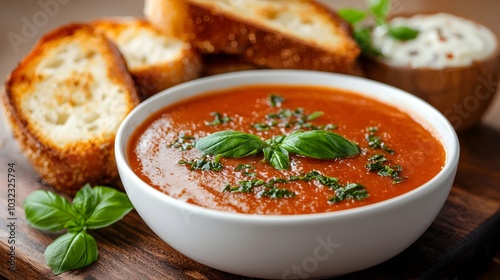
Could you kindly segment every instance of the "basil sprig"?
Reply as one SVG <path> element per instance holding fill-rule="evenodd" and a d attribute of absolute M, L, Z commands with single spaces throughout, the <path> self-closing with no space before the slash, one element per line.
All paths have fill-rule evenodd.
<path fill-rule="evenodd" d="M 296 131 L 285 137 L 280 146 L 290 152 L 311 158 L 322 159 L 328 159 L 339 158 L 357 155 L 360 152 L 358 146 L 339 135 L 328 131 L 320 130 L 314 130 L 310 131 Z"/>
<path fill-rule="evenodd" d="M 211 134 L 196 141 L 195 147 L 201 151 L 208 155 L 219 155 L 230 158 L 239 158 L 263 152 L 265 160 L 277 169 L 288 169 L 290 162 L 289 153 L 297 154 L 307 157 L 319 159 L 330 159 L 339 158 L 357 155 L 360 151 L 358 146 L 350 141 L 339 135 L 328 131 L 321 130 L 301 131 L 297 131 L 285 136 L 281 135 L 265 141 L 255 135 L 236 131 L 225 130 Z"/>
<path fill-rule="evenodd" d="M 283 146 L 282 148 L 282 143 L 286 136 L 281 135 L 265 141 L 266 147 L 263 148 L 264 160 L 269 163 L 277 169 L 284 170 L 288 169 L 290 164 L 289 153 Z"/>
<path fill-rule="evenodd" d="M 389 0 L 368 0 L 368 5 L 369 9 L 366 11 L 350 8 L 340 9 L 338 12 L 339 16 L 345 20 L 353 27 L 355 40 L 356 40 L 366 54 L 374 56 L 378 56 L 382 53 L 373 47 L 371 36 L 371 27 L 366 25 L 360 24 L 369 17 L 371 16 L 376 26 L 383 26 L 388 30 L 388 35 L 397 40 L 404 41 L 410 40 L 416 38 L 419 34 L 418 30 L 405 26 L 392 26 L 387 19 L 390 13 L 391 1 Z"/>
<path fill-rule="evenodd" d="M 45 254 L 46 262 L 52 269 L 54 274 L 59 274 L 65 271 L 82 268 L 95 262 L 98 257 L 97 245 L 95 239 L 85 231 L 78 232 L 69 232 L 58 237 L 46 248 Z"/>
<path fill-rule="evenodd" d="M 76 194 L 71 204 L 66 198 L 49 191 L 38 190 L 31 193 L 22 204 L 25 210 L 27 222 L 34 228 L 42 230 L 58 231 L 66 228 L 68 232 L 55 239 L 46 249 L 44 253 L 47 263 L 55 275 L 70 270 L 82 268 L 95 262 L 98 257 L 96 240 L 88 233 L 86 229 L 97 229 L 109 226 L 122 218 L 134 208 L 126 194 L 110 187 L 98 186 L 91 188 L 89 184 L 85 184 Z"/>
<path fill-rule="evenodd" d="M 228 130 L 217 132 L 202 138 L 196 141 L 195 148 L 202 151 L 206 154 L 213 155 L 220 155 L 229 158 L 239 158 L 258 153 L 266 146 L 265 142 L 261 140 L 258 136 L 241 132 Z"/>

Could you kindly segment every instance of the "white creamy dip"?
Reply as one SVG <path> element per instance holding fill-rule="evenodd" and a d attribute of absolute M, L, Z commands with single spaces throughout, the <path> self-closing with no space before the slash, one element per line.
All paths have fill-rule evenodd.
<path fill-rule="evenodd" d="M 387 28 L 380 26 L 375 28 L 372 33 L 372 41 L 375 48 L 381 51 L 386 61 L 393 65 L 409 66 L 413 68 L 426 68 L 441 69 L 445 68 L 469 66 L 475 61 L 480 61 L 487 58 L 495 52 L 497 42 L 494 33 L 487 28 L 472 21 L 448 14 L 443 13 L 428 15 L 416 15 L 410 18 L 396 17 L 391 20 L 391 25 L 395 27 L 403 25 L 413 28 L 419 31 L 418 37 L 414 39 L 406 41 L 401 41 L 391 38 L 387 33 Z"/>

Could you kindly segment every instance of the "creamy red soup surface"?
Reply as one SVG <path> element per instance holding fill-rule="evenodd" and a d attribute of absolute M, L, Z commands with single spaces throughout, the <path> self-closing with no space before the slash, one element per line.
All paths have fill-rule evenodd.
<path fill-rule="evenodd" d="M 133 134 L 130 140 L 127 153 L 129 164 L 138 176 L 153 187 L 174 198 L 211 209 L 250 214 L 283 215 L 321 213 L 353 208 L 386 200 L 413 190 L 433 178 L 444 166 L 445 154 L 442 144 L 426 129 L 407 114 L 393 107 L 355 93 L 333 88 L 307 86 L 255 85 L 208 93 L 170 105 L 148 118 Z"/>

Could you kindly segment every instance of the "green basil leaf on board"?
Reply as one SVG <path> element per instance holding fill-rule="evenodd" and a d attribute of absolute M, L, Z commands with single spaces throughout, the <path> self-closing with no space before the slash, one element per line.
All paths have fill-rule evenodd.
<path fill-rule="evenodd" d="M 97 203 L 91 215 L 86 219 L 86 226 L 90 229 L 96 229 L 105 227 L 110 225 L 121 219 L 134 208 L 133 206 L 125 193 L 117 191 L 118 190 L 108 187 L 98 186 L 93 188 L 95 195 L 97 199 Z"/>
<path fill-rule="evenodd" d="M 265 142 L 261 140 L 258 136 L 241 132 L 225 130 L 226 131 L 221 131 L 211 134 L 196 141 L 195 147 L 206 154 L 213 155 L 221 155 L 228 158 L 239 158 L 258 153 L 265 147 Z"/>
<path fill-rule="evenodd" d="M 98 258 L 97 244 L 94 238 L 89 234 L 84 231 L 76 233 L 69 232 L 60 236 L 51 243 L 46 249 L 44 253 L 47 263 L 52 270 L 56 275 L 66 271 L 82 268 L 95 262 Z"/>
<path fill-rule="evenodd" d="M 312 131 L 297 131 L 287 136 L 281 144 L 282 147 L 290 152 L 308 157 L 319 159 L 332 159 L 342 157 L 354 156 L 360 153 L 359 147 L 355 144 L 340 135 L 328 131 L 320 130 L 314 130 Z"/>
<path fill-rule="evenodd" d="M 26 215 L 26 219 L 31 226 L 38 229 L 56 231 L 66 228 L 68 232 L 55 239 L 45 250 L 46 263 L 52 268 L 54 274 L 59 274 L 66 271 L 84 267 L 96 261 L 98 255 L 96 241 L 87 231 L 87 229 L 96 229 L 108 226 L 122 218 L 134 208 L 126 194 L 110 187 L 98 186 L 92 188 L 89 184 L 85 184 L 77 193 L 71 203 L 64 197 L 49 191 L 39 190 L 32 192 L 23 203 Z"/>
<path fill-rule="evenodd" d="M 70 202 L 66 198 L 48 191 L 40 190 L 36 190 L 29 195 L 23 203 L 23 207 L 25 211 L 27 222 L 34 228 L 42 230 L 57 231 L 63 229 L 68 222 L 77 218 L 77 214 L 73 209 Z"/>
<path fill-rule="evenodd" d="M 73 209 L 84 217 L 84 219 L 89 218 L 92 213 L 94 209 L 97 204 L 97 198 L 93 190 L 90 185 L 91 184 L 86 184 L 77 192 L 72 202 Z"/>

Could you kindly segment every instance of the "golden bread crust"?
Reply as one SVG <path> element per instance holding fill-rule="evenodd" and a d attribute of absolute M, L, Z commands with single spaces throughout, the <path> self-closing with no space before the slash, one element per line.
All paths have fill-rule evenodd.
<path fill-rule="evenodd" d="M 44 119 L 35 119 L 27 108 L 30 104 L 25 103 L 58 97 L 50 92 L 37 91 L 38 87 L 48 79 L 40 72 L 46 67 L 41 64 L 46 58 L 56 55 L 54 50 L 59 46 L 76 44 L 80 47 L 85 48 L 92 53 L 97 53 L 104 60 L 106 77 L 110 84 L 118 86 L 122 103 L 128 112 L 140 102 L 138 94 L 123 58 L 115 45 L 91 26 L 86 24 L 70 24 L 56 29 L 42 37 L 32 50 L 18 65 L 11 73 L 7 79 L 2 97 L 3 103 L 10 128 L 22 151 L 39 174 L 44 182 L 52 186 L 59 191 L 72 195 L 86 183 L 97 184 L 112 184 L 118 176 L 114 155 L 114 147 L 115 131 L 96 132 L 95 136 L 88 139 L 73 139 L 63 142 L 55 138 L 52 131 L 45 131 L 39 125 Z M 92 86 L 89 81 L 74 76 L 63 81 L 76 90 L 92 93 Z M 40 110 L 51 109 L 44 107 L 44 101 L 36 105 Z M 72 98 L 72 93 L 66 92 L 65 96 L 59 98 Z M 75 132 L 68 128 L 67 135 L 71 135 Z M 85 46 L 77 43 L 82 41 L 86 42 Z M 55 100 L 46 100 L 49 104 Z M 62 71 L 55 74 L 62 75 Z M 78 119 L 80 116 L 71 116 Z M 84 75 L 85 71 L 78 74 Z"/>
<path fill-rule="evenodd" d="M 240 57 L 236 55 L 218 54 L 208 54 L 203 56 L 203 66 L 202 76 L 207 76 L 238 71 L 249 70 L 255 70 L 262 68 L 244 60 Z"/>
<path fill-rule="evenodd" d="M 92 21 L 93 26 L 99 29 L 115 43 L 123 54 L 128 65 L 129 71 L 134 79 L 143 100 L 167 88 L 199 77 L 202 66 L 201 58 L 197 51 L 189 44 L 176 37 L 172 37 L 168 36 L 144 19 L 134 18 L 111 18 Z M 169 52 L 172 53 L 168 58 L 162 57 L 148 61 L 140 62 L 136 57 L 152 57 L 151 49 L 146 47 L 149 46 L 157 51 Z M 144 48 L 137 48 L 132 45 L 136 43 L 137 38 L 143 38 Z"/>
<path fill-rule="evenodd" d="M 166 36 L 180 38 L 185 34 L 184 25 L 185 20 L 187 17 L 187 13 L 186 6 L 182 0 L 144 0 L 144 6 L 143 13 L 145 17 L 150 23 L 163 32 Z"/>
<path fill-rule="evenodd" d="M 273 68 L 305 69 L 346 73 L 350 73 L 357 58 L 360 53 L 360 49 L 350 35 L 349 26 L 332 11 L 315 2 L 307 1 L 292 1 L 299 4 L 311 5 L 313 10 L 322 17 L 329 20 L 328 23 L 332 25 L 339 39 L 335 45 L 323 45 L 273 29 L 257 21 L 253 21 L 225 11 L 214 6 L 194 0 L 186 0 L 188 17 L 186 21 L 187 38 L 193 45 L 203 53 L 217 53 L 238 54 L 246 60 L 262 67 Z"/>

